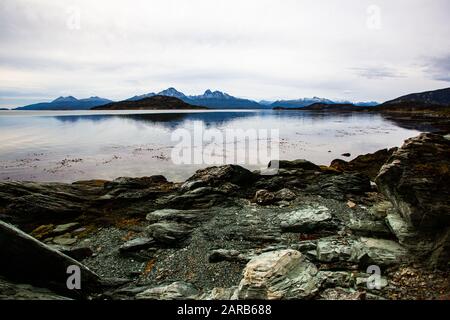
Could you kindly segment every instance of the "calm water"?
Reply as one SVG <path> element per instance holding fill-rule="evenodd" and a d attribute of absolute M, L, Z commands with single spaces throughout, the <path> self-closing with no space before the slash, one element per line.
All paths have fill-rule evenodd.
<path fill-rule="evenodd" d="M 157 174 L 165 175 L 170 180 L 181 181 L 190 176 L 196 169 L 208 166 L 204 164 L 192 165 L 176 165 L 171 158 L 172 151 L 177 142 L 172 141 L 172 133 L 178 129 L 185 129 L 192 132 L 194 125 L 200 123 L 206 128 L 219 130 L 224 133 L 227 129 L 278 129 L 280 136 L 280 158 L 290 160 L 303 158 L 318 164 L 328 164 L 335 158 L 352 159 L 358 155 L 376 151 L 383 148 L 398 146 L 407 138 L 417 135 L 418 131 L 401 128 L 377 115 L 370 115 L 361 113 L 328 115 L 297 111 L 282 112 L 270 111 L 209 111 L 181 112 L 177 111 L 121 112 L 95 112 L 91 111 L 69 112 L 0 111 L 0 180 L 71 181 L 90 179 L 111 179 L 121 176 L 145 176 Z M 341 153 L 351 153 L 351 158 L 342 158 Z M 257 169 L 254 165 L 242 163 L 246 168 Z"/>

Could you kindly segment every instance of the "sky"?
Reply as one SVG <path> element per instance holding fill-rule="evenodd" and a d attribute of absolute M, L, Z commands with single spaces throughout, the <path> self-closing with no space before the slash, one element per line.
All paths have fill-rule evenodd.
<path fill-rule="evenodd" d="M 209 0 L 0 0 L 0 107 L 14 107 L 70 95 L 80 98 L 99 96 L 116 100 L 173 87 L 187 94 L 201 94 L 207 89 L 224 91 L 235 96 L 257 100 L 293 99 L 313 96 L 354 101 L 384 101 L 409 93 L 450 87 L 450 1 L 445 0 Z"/>

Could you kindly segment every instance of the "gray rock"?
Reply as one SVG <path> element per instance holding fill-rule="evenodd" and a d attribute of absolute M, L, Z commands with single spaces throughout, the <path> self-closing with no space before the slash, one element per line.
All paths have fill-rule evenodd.
<path fill-rule="evenodd" d="M 168 285 L 151 288 L 144 291 L 136 295 L 136 299 L 141 300 L 193 300 L 198 296 L 199 292 L 192 284 L 184 282 L 175 282 Z"/>
<path fill-rule="evenodd" d="M 293 250 L 281 250 L 264 253 L 254 258 L 249 262 L 244 270 L 243 278 L 240 283 L 236 294 L 239 299 L 267 299 L 271 300 L 286 299 L 305 299 L 310 298 L 316 294 L 320 283 L 316 277 L 318 271 L 316 267 L 305 258 L 300 252 Z"/>
<path fill-rule="evenodd" d="M 447 185 L 450 180 L 450 142 L 440 135 L 425 133 L 417 137 L 406 140 L 403 146 L 397 150 L 382 168 L 375 181 L 378 187 L 394 205 L 408 224 L 419 230 L 434 228 L 434 230 L 450 227 L 450 190 Z"/>
<path fill-rule="evenodd" d="M 147 249 L 151 247 L 155 244 L 155 242 L 153 238 L 140 237 L 128 241 L 121 246 L 119 247 L 119 251 L 124 254 L 132 252 L 136 252 L 143 249 Z"/>
<path fill-rule="evenodd" d="M 260 205 L 267 205 L 271 204 L 275 202 L 275 195 L 271 192 L 267 190 L 262 189 L 257 191 L 254 197 L 254 202 Z"/>
<path fill-rule="evenodd" d="M 80 224 L 77 222 L 72 222 L 74 223 L 70 223 L 59 225 L 58 225 L 53 229 L 52 234 L 54 235 L 63 234 L 71 231 L 77 229 Z"/>
<path fill-rule="evenodd" d="M 62 296 L 51 291 L 45 288 L 34 287 L 34 286 L 27 284 L 19 284 L 11 282 L 5 279 L 0 277 L 0 300 L 71 300 L 70 298 Z"/>
<path fill-rule="evenodd" d="M 180 188 L 180 190 L 184 192 L 196 189 L 205 185 L 205 182 L 201 180 L 192 180 L 184 183 Z"/>
<path fill-rule="evenodd" d="M 328 208 L 324 206 L 318 205 L 313 205 L 315 206 L 310 206 L 287 213 L 280 216 L 280 226 L 283 232 L 308 232 L 320 229 L 328 228 L 332 226 L 331 221 L 332 217 Z"/>
<path fill-rule="evenodd" d="M 180 223 L 169 221 L 162 221 L 164 222 L 155 223 L 147 227 L 146 231 L 150 237 L 154 239 L 156 243 L 172 246 L 182 246 L 184 241 L 189 238 L 192 231 L 192 227 L 188 224 Z"/>
<path fill-rule="evenodd" d="M 210 167 L 205 169 L 199 170 L 191 177 L 187 180 L 185 184 L 195 182 L 194 184 L 190 184 L 190 190 L 195 186 L 199 186 L 200 182 L 205 186 L 211 186 L 215 187 L 225 183 L 231 183 L 240 186 L 247 185 L 251 183 L 255 178 L 252 172 L 242 167 L 235 165 L 226 165 L 218 167 Z"/>
<path fill-rule="evenodd" d="M 275 199 L 278 201 L 289 201 L 294 200 L 297 196 L 294 192 L 287 188 L 283 188 L 275 193 Z"/>
<path fill-rule="evenodd" d="M 386 216 L 386 222 L 392 233 L 396 236 L 400 243 L 405 245 L 411 241 L 416 241 L 418 235 L 414 228 L 410 225 L 397 213 L 391 213 Z"/>
<path fill-rule="evenodd" d="M 63 236 L 54 237 L 52 240 L 54 244 L 65 246 L 69 246 L 74 244 L 78 241 L 77 240 L 76 238 L 72 238 L 63 235 Z"/>
<path fill-rule="evenodd" d="M 164 221 L 172 221 L 189 223 L 202 221 L 208 214 L 208 212 L 203 210 L 188 210 L 166 209 L 160 209 L 162 210 L 157 210 L 150 213 L 146 215 L 146 220 L 154 223 Z"/>
<path fill-rule="evenodd" d="M 322 287 L 353 287 L 356 282 L 356 277 L 355 273 L 346 271 L 319 271 L 317 275 L 318 278 L 321 279 Z"/>
<path fill-rule="evenodd" d="M 348 224 L 349 229 L 352 230 L 355 235 L 363 236 L 382 237 L 386 238 L 387 237 L 391 237 L 392 234 L 388 227 L 384 221 L 370 220 L 366 220 L 368 219 L 363 220 L 351 219 Z"/>
<path fill-rule="evenodd" d="M 355 262 L 361 263 L 365 265 L 370 265 L 387 266 L 405 263 L 411 259 L 411 256 L 405 248 L 395 241 L 383 239 L 367 238 L 361 237 L 352 247 L 351 257 L 350 259 Z"/>
<path fill-rule="evenodd" d="M 235 250 L 217 249 L 219 250 L 213 250 L 209 256 L 207 260 L 211 263 L 216 263 L 224 261 L 239 262 L 247 263 L 251 258 L 247 255 L 241 254 L 239 251 Z"/>
<path fill-rule="evenodd" d="M 361 195 L 365 193 L 371 191 L 371 186 L 369 177 L 363 174 L 359 173 L 346 173 L 336 175 L 324 175 L 322 179 L 315 184 L 308 186 L 308 190 L 314 191 L 314 193 L 318 193 L 324 197 L 329 198 L 340 200 L 344 200 L 347 195 Z"/>
<path fill-rule="evenodd" d="M 316 259 L 321 262 L 329 263 L 330 262 L 347 261 L 351 258 L 352 247 L 354 242 L 350 239 L 346 239 L 335 237 L 329 237 L 327 238 L 322 238 L 317 241 L 316 255 Z"/>
<path fill-rule="evenodd" d="M 320 295 L 320 299 L 323 300 L 364 300 L 365 298 L 365 293 L 349 288 L 343 288 L 337 287 L 335 288 L 329 288 L 323 291 Z"/>
<path fill-rule="evenodd" d="M 222 288 L 216 287 L 209 291 L 199 297 L 199 300 L 232 300 L 235 293 L 237 289 L 237 287 L 226 288 Z"/>

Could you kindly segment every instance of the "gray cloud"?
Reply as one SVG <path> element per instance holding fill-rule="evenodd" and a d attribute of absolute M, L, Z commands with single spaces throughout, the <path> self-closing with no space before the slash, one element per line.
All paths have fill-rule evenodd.
<path fill-rule="evenodd" d="M 392 68 L 382 67 L 360 67 L 358 68 L 351 68 L 358 76 L 363 77 L 367 79 L 375 79 L 396 78 L 401 78 L 405 77 L 405 75 L 398 71 Z"/>
<path fill-rule="evenodd" d="M 98 95 L 113 99 L 120 99 L 173 86 L 192 95 L 209 88 L 216 88 L 240 96 L 256 99 L 297 98 L 307 96 L 319 96 L 357 100 L 388 100 L 406 92 L 421 91 L 425 88 L 442 87 L 442 81 L 449 81 L 448 58 L 426 59 L 422 57 L 444 57 L 443 52 L 450 52 L 448 15 L 450 4 L 449 0 L 376 0 L 325 0 L 321 1 L 297 0 L 214 0 L 134 0 L 132 4 L 124 0 L 39 0 L 1 0 L 0 7 L 0 102 L 13 106 L 35 102 L 35 98 L 68 95 L 83 97 Z M 374 3 L 380 7 L 382 25 L 375 30 L 367 27 L 368 13 L 367 8 Z M 68 24 L 74 9 L 80 13 L 80 28 L 71 29 Z"/>
<path fill-rule="evenodd" d="M 447 55 L 442 57 L 435 58 L 431 58 L 429 62 L 425 66 L 426 72 L 430 74 L 430 75 L 433 79 L 441 81 L 450 82 L 450 54 Z"/>

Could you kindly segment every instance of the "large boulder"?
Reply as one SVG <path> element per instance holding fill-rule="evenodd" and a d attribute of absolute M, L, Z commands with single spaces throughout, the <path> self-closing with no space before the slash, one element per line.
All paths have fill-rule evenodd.
<path fill-rule="evenodd" d="M 354 159 L 348 162 L 344 160 L 340 159 L 333 160 L 329 166 L 339 171 L 346 172 L 358 172 L 362 173 L 366 175 L 372 180 L 377 176 L 381 168 L 386 162 L 392 154 L 397 148 L 392 148 L 390 149 L 386 149 L 380 150 L 376 152 L 358 156 Z"/>
<path fill-rule="evenodd" d="M 18 281 L 40 287 L 49 288 L 57 292 L 73 296 L 83 295 L 98 291 L 102 285 L 100 278 L 86 267 L 77 261 L 37 240 L 20 230 L 0 220 L 0 262 L 0 275 L 8 278 L 14 281 Z M 67 286 L 67 281 L 70 274 L 67 273 L 69 266 L 75 266 L 79 268 L 81 276 L 81 290 L 69 290 Z"/>
<path fill-rule="evenodd" d="M 238 186 L 248 185 L 253 181 L 255 177 L 252 172 L 240 166 L 234 165 L 223 165 L 225 166 L 214 167 L 210 167 L 203 169 L 199 170 L 182 185 L 181 190 L 193 190 L 200 187 L 205 186 L 212 186 L 217 187 L 222 185 L 226 183 L 231 183 Z"/>
<path fill-rule="evenodd" d="M 240 299 L 268 299 L 272 300 L 287 299 L 304 299 L 313 297 L 317 292 L 320 285 L 318 278 L 316 276 L 318 272 L 317 268 L 311 263 L 298 251 L 289 249 L 264 253 L 252 259 L 247 265 L 244 271 L 244 275 L 239 285 L 236 296 Z"/>
<path fill-rule="evenodd" d="M 320 167 L 313 163 L 303 159 L 298 159 L 290 161 L 286 160 L 273 160 L 269 163 L 268 168 L 272 168 L 277 167 L 280 169 L 300 169 L 304 170 L 321 171 Z"/>
<path fill-rule="evenodd" d="M 382 168 L 375 181 L 381 192 L 388 197 L 402 216 L 410 225 L 419 230 L 430 229 L 441 229 L 450 226 L 450 190 L 449 186 L 450 176 L 450 141 L 440 135 L 425 133 L 417 137 L 406 140 L 403 146 L 397 150 Z"/>

